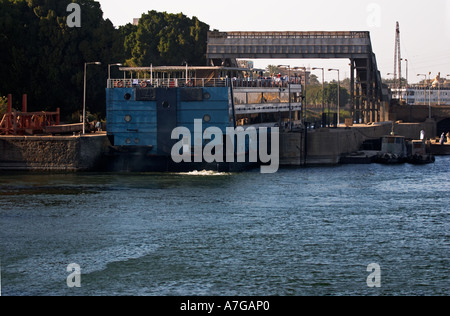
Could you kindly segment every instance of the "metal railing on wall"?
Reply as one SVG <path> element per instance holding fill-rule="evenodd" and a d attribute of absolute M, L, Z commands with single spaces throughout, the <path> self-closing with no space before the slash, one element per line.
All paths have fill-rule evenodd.
<path fill-rule="evenodd" d="M 227 78 L 213 79 L 205 78 L 179 79 L 174 78 L 172 79 L 112 79 L 108 80 L 107 87 L 110 88 L 167 88 L 190 87 L 227 87 L 228 83 Z M 234 88 L 288 88 L 289 82 L 293 85 L 301 85 L 301 78 L 291 78 L 291 80 L 274 79 L 272 78 L 249 80 L 250 79 L 233 78 L 231 81 Z"/>

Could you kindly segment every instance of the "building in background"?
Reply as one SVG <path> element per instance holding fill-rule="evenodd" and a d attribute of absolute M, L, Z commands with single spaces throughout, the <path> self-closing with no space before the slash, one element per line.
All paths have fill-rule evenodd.
<path fill-rule="evenodd" d="M 408 104 L 415 105 L 421 104 L 424 105 L 432 104 L 433 105 L 446 105 L 450 106 L 450 80 L 443 78 L 438 74 L 435 79 L 425 80 L 421 83 L 413 85 L 408 85 L 408 88 L 396 89 L 392 89 L 393 95 L 396 96 L 400 96 L 400 100 Z"/>

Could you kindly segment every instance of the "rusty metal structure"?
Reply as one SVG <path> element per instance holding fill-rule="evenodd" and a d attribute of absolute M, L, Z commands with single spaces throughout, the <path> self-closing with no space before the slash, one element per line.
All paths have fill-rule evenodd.
<path fill-rule="evenodd" d="M 27 112 L 27 95 L 24 94 L 22 100 L 22 111 L 18 111 L 12 108 L 12 97 L 11 93 L 8 97 L 8 104 L 6 114 L 4 114 L 0 122 L 0 135 L 32 135 L 44 133 L 46 127 L 58 125 L 60 124 L 60 109 L 58 108 L 56 112 Z"/>
<path fill-rule="evenodd" d="M 389 102 L 389 95 L 382 85 L 381 75 L 378 69 L 376 57 L 373 51 L 369 32 L 355 32 L 349 31 L 347 32 L 209 32 L 208 36 L 207 57 L 209 65 L 218 65 L 233 66 L 233 61 L 239 58 L 260 59 L 341 59 L 346 58 L 350 59 L 351 77 L 351 100 L 353 109 L 354 121 L 365 123 L 382 121 L 381 113 L 384 102 Z"/>

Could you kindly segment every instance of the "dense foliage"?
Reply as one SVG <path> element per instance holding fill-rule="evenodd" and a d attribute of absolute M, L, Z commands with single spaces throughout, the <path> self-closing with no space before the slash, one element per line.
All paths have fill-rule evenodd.
<path fill-rule="evenodd" d="M 322 100 L 325 96 L 324 104 L 326 105 L 330 104 L 331 105 L 337 105 L 337 96 L 338 84 L 334 83 L 328 83 L 325 85 L 324 94 L 322 91 L 322 85 L 309 85 L 307 88 L 307 96 L 308 104 L 316 106 L 322 105 Z M 341 86 L 339 92 L 340 90 L 340 106 L 343 107 L 350 101 L 350 97 L 349 93 L 347 89 Z"/>
<path fill-rule="evenodd" d="M 205 56 L 207 40 L 207 34 L 209 26 L 201 22 L 195 17 L 191 19 L 181 14 L 171 14 L 152 11 L 142 15 L 138 26 L 127 25 L 122 28 L 124 36 L 124 46 L 127 57 L 127 63 L 132 66 L 155 65 L 183 65 L 184 62 L 195 65 L 204 65 L 206 61 Z"/>
<path fill-rule="evenodd" d="M 28 93 L 29 110 L 54 110 L 59 106 L 65 119 L 81 109 L 83 96 L 84 62 L 102 62 L 102 66 L 88 66 L 87 77 L 87 106 L 89 111 L 103 116 L 105 111 L 105 90 L 108 68 L 108 64 L 121 63 L 133 66 L 158 65 L 181 65 L 184 61 L 193 64 L 204 64 L 208 26 L 195 18 L 190 19 L 182 14 L 171 14 L 152 11 L 142 15 L 139 27 L 131 24 L 115 28 L 110 20 L 105 20 L 99 3 L 93 0 L 0 0 L 0 96 L 13 93 L 16 107 L 20 108 L 18 103 L 23 93 Z M 74 1 L 81 6 L 81 27 L 68 27 L 67 18 L 72 13 L 67 11 L 67 6 Z"/>

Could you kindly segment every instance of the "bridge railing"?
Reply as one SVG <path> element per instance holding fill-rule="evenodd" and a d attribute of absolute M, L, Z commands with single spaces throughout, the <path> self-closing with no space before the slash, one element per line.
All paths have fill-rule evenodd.
<path fill-rule="evenodd" d="M 112 79 L 108 80 L 107 85 L 108 88 L 157 88 L 198 87 L 225 87 L 229 86 L 227 78 L 212 79 L 206 78 L 192 78 L 187 80 L 183 78 L 175 78 L 169 79 Z M 289 81 L 278 78 L 275 79 L 271 78 L 255 79 L 233 78 L 231 81 L 234 88 L 289 88 Z M 301 78 L 291 78 L 291 88 L 297 88 L 298 85 L 301 90 Z"/>
<path fill-rule="evenodd" d="M 197 78 L 193 78 L 187 80 L 183 78 L 170 78 L 161 79 L 155 78 L 153 79 L 112 79 L 108 80 L 107 87 L 110 88 L 166 88 L 189 87 L 223 87 L 227 86 L 226 79 L 219 79 Z"/>
<path fill-rule="evenodd" d="M 369 38 L 370 33 L 365 31 L 363 32 L 343 31 L 341 32 L 209 32 L 208 37 L 212 39 L 218 39 L 222 38 L 231 39 L 263 39 L 274 38 L 283 39 L 287 38 L 302 39 L 317 38 L 315 39 L 340 38 Z"/>

